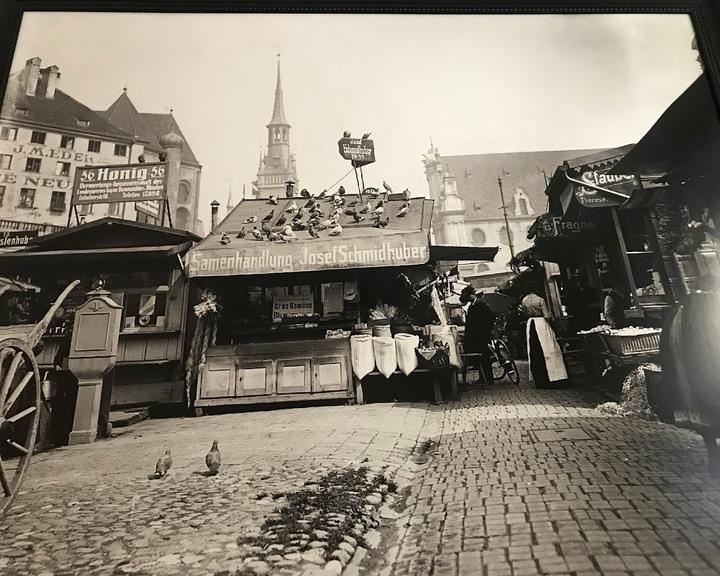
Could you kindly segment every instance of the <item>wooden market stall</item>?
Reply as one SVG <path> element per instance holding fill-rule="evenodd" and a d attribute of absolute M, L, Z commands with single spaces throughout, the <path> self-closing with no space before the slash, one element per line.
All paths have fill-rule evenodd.
<path fill-rule="evenodd" d="M 431 305 L 411 307 L 404 299 L 412 287 L 434 277 L 429 236 L 433 201 L 416 197 L 407 202 L 399 194 L 380 199 L 347 195 L 340 199 L 279 198 L 276 204 L 264 199 L 241 201 L 213 232 L 187 254 L 187 265 L 192 284 L 216 297 L 219 309 L 211 343 L 204 354 L 198 353 L 197 382 L 193 395 L 196 412 L 210 406 L 356 398 L 349 337 L 359 326 L 368 331 L 369 312 L 384 310 L 393 332 L 407 332 L 435 321 Z M 337 209 L 334 218 L 339 225 L 310 227 L 313 209 L 322 211 L 323 222 Z M 372 214 L 383 201 L 380 223 Z M 285 229 L 292 221 L 295 231 Z M 394 317 L 392 310 L 405 312 Z"/>
<path fill-rule="evenodd" d="M 63 288 L 77 278 L 81 283 L 65 301 L 43 337 L 44 348 L 38 359 L 41 370 L 53 370 L 68 352 L 64 348 L 68 343 L 75 308 L 86 300 L 86 294 L 100 283 L 123 308 L 116 365 L 113 376 L 112 405 L 117 406 L 164 404 L 179 404 L 183 402 L 183 359 L 189 295 L 189 284 L 185 275 L 182 257 L 200 238 L 189 232 L 108 217 L 36 238 L 26 249 L 0 254 L 0 269 L 4 275 L 28 278 L 41 290 L 38 295 L 27 299 L 27 323 L 35 322 L 35 311 L 44 311 Z"/>

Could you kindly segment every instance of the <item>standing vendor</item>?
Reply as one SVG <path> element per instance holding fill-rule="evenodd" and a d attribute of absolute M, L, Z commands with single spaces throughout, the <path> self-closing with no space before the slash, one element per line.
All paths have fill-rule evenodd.
<path fill-rule="evenodd" d="M 492 336 L 492 329 L 495 323 L 496 315 L 490 308 L 476 293 L 472 286 L 466 286 L 461 292 L 459 300 L 463 304 L 469 303 L 466 315 L 465 329 L 463 345 L 465 353 L 480 354 L 480 366 L 486 383 L 492 383 L 492 367 L 489 355 L 489 346 Z"/>
<path fill-rule="evenodd" d="M 551 316 L 547 305 L 544 299 L 532 291 L 521 300 L 520 309 L 528 318 L 526 329 L 527 344 L 531 378 L 537 388 L 543 388 L 553 383 L 560 382 L 568 378 L 561 351 L 555 337 L 555 333 L 549 323 Z"/>

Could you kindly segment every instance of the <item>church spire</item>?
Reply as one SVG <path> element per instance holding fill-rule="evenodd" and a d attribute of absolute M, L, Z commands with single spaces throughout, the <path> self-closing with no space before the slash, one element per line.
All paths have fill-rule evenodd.
<path fill-rule="evenodd" d="M 277 78 L 275 94 L 275 98 L 272 118 L 268 126 L 273 125 L 284 125 L 289 126 L 285 116 L 283 100 L 283 94 L 281 82 L 280 63 L 280 54 L 277 54 L 278 59 L 277 66 Z"/>

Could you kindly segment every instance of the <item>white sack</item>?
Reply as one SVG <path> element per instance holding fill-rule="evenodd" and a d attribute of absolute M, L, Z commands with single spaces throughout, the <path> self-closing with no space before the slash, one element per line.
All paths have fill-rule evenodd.
<path fill-rule="evenodd" d="M 375 366 L 372 338 L 370 335 L 352 335 L 350 339 L 351 349 L 351 358 L 353 371 L 356 376 L 361 379 L 374 370 Z"/>
<path fill-rule="evenodd" d="M 397 368 L 397 359 L 395 342 L 393 338 L 383 337 L 373 337 L 372 341 L 375 360 L 378 370 L 381 373 L 388 379 Z"/>
<path fill-rule="evenodd" d="M 398 367 L 403 374 L 407 376 L 417 368 L 418 364 L 418 359 L 416 353 L 416 349 L 419 344 L 419 336 L 410 334 L 400 333 L 395 336 L 397 360 Z"/>

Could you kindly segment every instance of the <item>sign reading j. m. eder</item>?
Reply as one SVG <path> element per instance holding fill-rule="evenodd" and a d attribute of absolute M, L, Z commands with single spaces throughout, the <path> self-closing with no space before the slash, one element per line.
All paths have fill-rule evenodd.
<path fill-rule="evenodd" d="M 167 165 L 163 163 L 147 164 L 116 165 L 92 167 L 77 167 L 72 204 L 85 204 L 146 201 L 161 200 L 166 197 Z"/>
<path fill-rule="evenodd" d="M 342 138 L 338 141 L 339 153 L 344 159 L 352 161 L 353 166 L 359 167 L 375 162 L 374 144 L 373 140 L 367 139 Z"/>
<path fill-rule="evenodd" d="M 269 242 L 239 240 L 236 248 L 230 245 L 213 248 L 200 246 L 189 252 L 187 258 L 190 277 L 207 276 L 223 276 L 261 274 L 353 268 L 393 266 L 423 264 L 429 260 L 428 238 L 424 231 L 413 232 L 378 235 L 369 237 L 328 240 L 304 240 L 288 244 Z"/>

